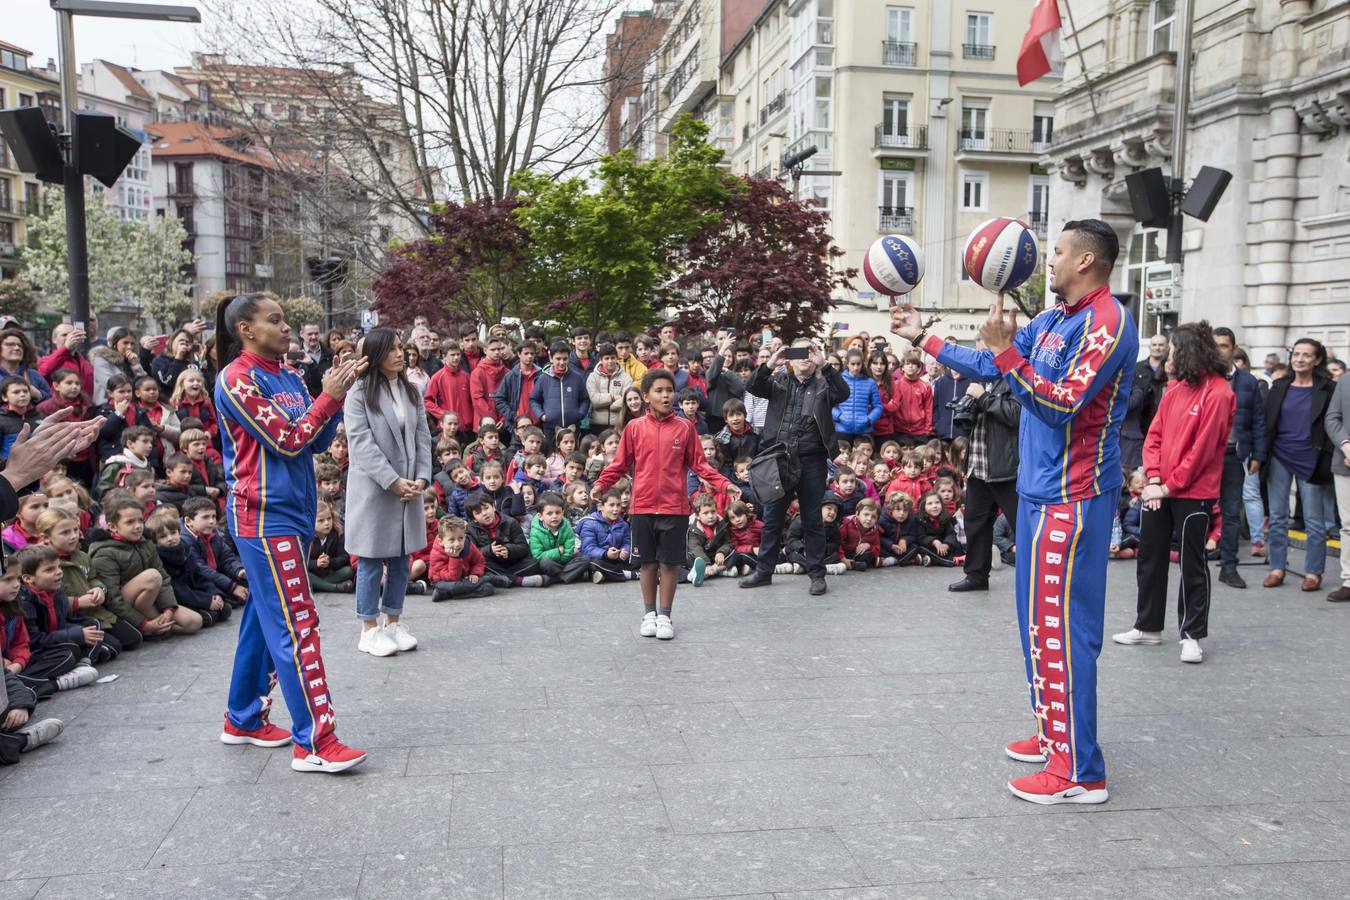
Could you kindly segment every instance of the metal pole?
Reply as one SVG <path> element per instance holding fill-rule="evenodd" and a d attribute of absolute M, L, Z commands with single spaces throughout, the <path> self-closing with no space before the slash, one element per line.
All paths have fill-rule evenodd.
<path fill-rule="evenodd" d="M 1173 206 L 1167 237 L 1167 262 L 1176 265 L 1182 264 L 1182 218 L 1180 202 L 1185 190 L 1187 131 L 1192 63 L 1191 39 L 1194 11 L 1194 0 L 1178 0 L 1174 20 L 1178 36 L 1175 70 L 1174 107 L 1172 138 L 1172 172 L 1171 191 Z"/>
<path fill-rule="evenodd" d="M 61 91 L 66 149 L 63 173 L 71 321 L 89 328 L 90 302 L 83 179 L 79 167 L 79 149 L 74 137 L 76 108 L 78 104 L 77 69 L 73 29 L 73 15 L 66 11 L 57 11 L 58 41 L 61 60 Z"/>

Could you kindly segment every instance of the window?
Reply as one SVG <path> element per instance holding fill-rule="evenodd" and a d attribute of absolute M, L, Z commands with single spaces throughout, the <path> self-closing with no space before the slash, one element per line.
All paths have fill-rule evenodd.
<path fill-rule="evenodd" d="M 966 15 L 966 36 L 963 48 L 963 54 L 965 58 L 985 59 L 994 59 L 994 47 L 992 43 L 992 13 L 973 12 Z"/>
<path fill-rule="evenodd" d="M 21 93 L 18 95 L 19 101 L 19 107 L 30 107 L 34 105 L 34 95 Z"/>
<path fill-rule="evenodd" d="M 254 103 L 252 106 L 252 114 L 255 119 L 265 118 L 266 112 L 265 104 L 261 103 Z"/>
<path fill-rule="evenodd" d="M 899 233 L 910 234 L 913 230 L 913 210 L 911 205 L 913 194 L 912 173 L 882 170 L 880 174 L 880 180 L 878 204 L 878 231 L 890 233 Z"/>
<path fill-rule="evenodd" d="M 1041 101 L 1036 101 L 1034 105 L 1032 137 L 1034 151 L 1041 152 L 1048 148 L 1053 138 L 1053 126 L 1054 104 Z"/>
<path fill-rule="evenodd" d="M 15 240 L 14 223 L 8 221 L 0 222 L 0 243 L 9 244 L 14 244 Z"/>
<path fill-rule="evenodd" d="M 12 179 L 8 177 L 0 178 L 0 212 L 9 212 L 13 211 Z"/>
<path fill-rule="evenodd" d="M 1050 184 L 1048 175 L 1032 175 L 1030 179 L 1029 198 L 1029 215 L 1030 223 L 1038 238 L 1042 240 L 1046 238 L 1048 230 L 1048 208 Z"/>
<path fill-rule="evenodd" d="M 889 42 L 910 42 L 912 38 L 912 19 L 913 9 L 906 7 L 893 7 L 886 8 L 886 35 L 885 39 Z"/>
<path fill-rule="evenodd" d="M 174 163 L 175 177 L 175 193 L 182 195 L 191 195 L 193 192 L 193 163 Z"/>
<path fill-rule="evenodd" d="M 28 215 L 38 215 L 41 211 L 41 187 L 37 184 L 29 182 L 24 184 L 25 212 Z"/>
<path fill-rule="evenodd" d="M 1175 9 L 1175 0 L 1152 0 L 1150 6 L 1149 29 L 1149 53 L 1152 54 L 1171 50 L 1172 46 L 1171 40 Z"/>
<path fill-rule="evenodd" d="M 298 124 L 301 117 L 301 109 L 297 106 L 289 106 L 287 112 L 287 118 L 289 123 L 294 124 Z"/>
<path fill-rule="evenodd" d="M 883 113 L 881 146 L 910 146 L 908 116 L 910 99 L 907 95 L 885 94 L 883 98 Z"/>
<path fill-rule="evenodd" d="M 1137 224 L 1129 238 L 1123 267 L 1123 290 L 1139 297 L 1141 301 L 1133 305 L 1133 311 L 1139 326 L 1139 335 L 1141 340 L 1152 336 L 1157 331 L 1157 316 L 1142 314 L 1146 276 L 1149 269 L 1160 266 L 1167 266 L 1165 259 L 1166 231 L 1158 229 L 1146 228 Z"/>
<path fill-rule="evenodd" d="M 988 195 L 989 173 L 972 171 L 962 173 L 961 190 L 961 211 L 978 212 L 985 212 L 988 208 Z"/>
<path fill-rule="evenodd" d="M 815 82 L 815 128 L 826 130 L 831 128 L 831 107 L 832 77 L 816 77 Z"/>
<path fill-rule="evenodd" d="M 381 156 L 388 156 L 391 152 L 391 145 L 389 141 L 380 141 L 378 145 L 378 149 Z"/>
<path fill-rule="evenodd" d="M 964 150 L 980 150 L 989 148 L 988 116 L 989 112 L 989 100 L 963 99 L 960 141 L 960 148 Z"/>

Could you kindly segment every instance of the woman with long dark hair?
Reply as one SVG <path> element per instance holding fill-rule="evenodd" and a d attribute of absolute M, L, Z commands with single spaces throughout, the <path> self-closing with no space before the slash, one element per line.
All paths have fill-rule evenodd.
<path fill-rule="evenodd" d="M 431 437 L 418 390 L 407 379 L 404 349 L 397 331 L 379 327 L 366 334 L 361 348 L 366 370 L 345 398 L 344 411 L 350 462 L 347 482 L 345 547 L 358 560 L 355 589 L 356 615 L 362 622 L 359 650 L 379 657 L 417 648 L 417 642 L 400 620 L 408 587 L 409 557 L 427 545 L 427 531 L 421 496 L 433 478 Z M 425 583 L 416 584 L 412 593 L 425 593 Z"/>
<path fill-rule="evenodd" d="M 198 366 L 194 351 L 195 336 L 189 331 L 180 328 L 169 337 L 161 353 L 152 360 L 149 371 L 160 387 L 160 393 L 167 398 L 175 388 L 179 375 L 185 370 Z"/>
<path fill-rule="evenodd" d="M 622 405 L 619 415 L 617 431 L 622 435 L 624 431 L 631 422 L 641 419 L 646 414 L 647 406 L 640 389 L 636 386 L 629 386 L 622 394 Z"/>
<path fill-rule="evenodd" d="M 281 364 L 289 348 L 291 330 L 278 303 L 257 293 L 238 295 L 216 306 L 216 338 L 221 370 L 215 394 L 221 425 L 228 494 L 227 523 L 247 575 L 250 597 L 243 610 L 221 742 L 271 747 L 294 743 L 291 767 L 298 771 L 338 772 L 360 764 L 367 754 L 341 744 L 334 733 L 335 715 L 320 648 L 317 613 L 307 577 L 306 553 L 313 535 L 317 504 L 313 456 L 327 448 L 341 419 L 342 400 L 367 363 L 353 359 L 336 364 L 324 375 L 322 393 L 312 400 L 297 370 Z M 268 722 L 270 680 L 273 676 L 280 686 L 293 723 L 290 734 Z"/>
<path fill-rule="evenodd" d="M 867 356 L 867 372 L 876 381 L 883 411 L 872 429 L 874 443 L 877 449 L 877 458 L 880 458 L 880 448 L 886 442 L 894 439 L 896 428 L 895 414 L 898 409 L 898 399 L 894 386 L 891 362 L 889 357 L 881 349 L 875 349 Z"/>
<path fill-rule="evenodd" d="M 1262 585 L 1267 588 L 1282 585 L 1287 561 L 1290 493 L 1295 484 L 1301 496 L 1305 529 L 1305 574 L 1301 587 L 1304 592 L 1319 591 L 1325 565 L 1327 536 L 1334 526 L 1336 506 L 1331 470 L 1333 444 L 1325 428 L 1325 418 L 1335 387 L 1326 369 L 1327 352 L 1321 343 L 1308 337 L 1295 342 L 1290 355 L 1291 374 L 1273 383 L 1266 398 L 1266 419 L 1270 453 L 1264 472 L 1266 478 L 1270 520 L 1267 537 L 1269 574 Z"/>
<path fill-rule="evenodd" d="M 1178 602 L 1182 662 L 1199 663 L 1203 659 L 1199 641 L 1207 636 L 1210 576 L 1205 544 L 1221 487 L 1223 462 L 1237 404 L 1227 378 L 1228 366 L 1219 351 L 1207 321 L 1179 325 L 1171 334 L 1171 351 L 1166 360 L 1167 385 L 1144 442 L 1143 461 L 1148 483 L 1142 495 L 1143 507 L 1137 569 L 1137 617 L 1134 629 L 1112 636 L 1115 643 L 1126 644 L 1160 644 L 1165 614 L 1172 533 L 1180 534 L 1179 558 L 1181 570 Z"/>

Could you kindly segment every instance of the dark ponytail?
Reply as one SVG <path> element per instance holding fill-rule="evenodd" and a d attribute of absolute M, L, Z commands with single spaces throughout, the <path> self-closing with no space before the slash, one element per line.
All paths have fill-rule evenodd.
<path fill-rule="evenodd" d="M 251 320 L 256 313 L 260 304 L 266 297 L 259 293 L 247 293 L 233 296 L 218 303 L 215 312 L 215 333 L 217 370 L 222 371 L 241 352 L 242 346 L 237 330 L 238 322 Z"/>

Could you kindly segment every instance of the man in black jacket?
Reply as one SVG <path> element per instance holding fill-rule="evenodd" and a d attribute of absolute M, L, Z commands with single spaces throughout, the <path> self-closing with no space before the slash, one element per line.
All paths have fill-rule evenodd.
<path fill-rule="evenodd" d="M 1166 335 L 1154 335 L 1149 341 L 1149 357 L 1136 363 L 1126 418 L 1122 424 L 1120 433 L 1121 463 L 1127 474 L 1142 466 L 1142 453 L 1145 436 L 1160 403 L 1166 384 L 1165 362 L 1168 354 L 1169 344 Z"/>
<path fill-rule="evenodd" d="M 736 341 L 734 335 L 729 335 L 723 339 L 713 356 L 707 360 L 706 373 L 708 406 L 707 415 L 709 433 L 717 434 L 724 425 L 723 407 L 727 400 L 734 399 L 741 400 L 746 388 L 745 382 L 731 369 L 733 353 Z"/>
<path fill-rule="evenodd" d="M 756 370 L 747 388 L 750 393 L 770 401 L 761 440 L 761 448 L 780 441 L 800 469 L 795 485 L 784 484 L 784 497 L 764 504 L 764 529 L 755 573 L 739 582 L 746 589 L 770 584 L 782 544 L 786 510 L 794 497 L 799 501 L 799 513 L 803 524 L 811 595 L 826 593 L 824 549 L 825 537 L 820 508 L 828 477 L 827 461 L 837 453 L 832 410 L 849 397 L 850 391 L 840 374 L 826 363 L 815 342 L 805 337 L 793 342 L 793 348 L 808 348 L 807 359 L 790 359 L 786 370 L 774 375 L 787 350 L 781 348 Z"/>
<path fill-rule="evenodd" d="M 971 428 L 969 450 L 965 463 L 967 485 L 965 497 L 966 557 L 964 567 L 965 577 L 947 588 L 951 592 L 987 591 L 992 560 L 994 523 L 1000 508 L 1011 524 L 1017 522 L 1017 503 L 1016 480 L 1019 462 L 1018 443 L 1021 406 L 1006 382 L 1001 379 L 985 385 L 973 381 L 965 392 L 974 399 L 977 415 Z"/>

